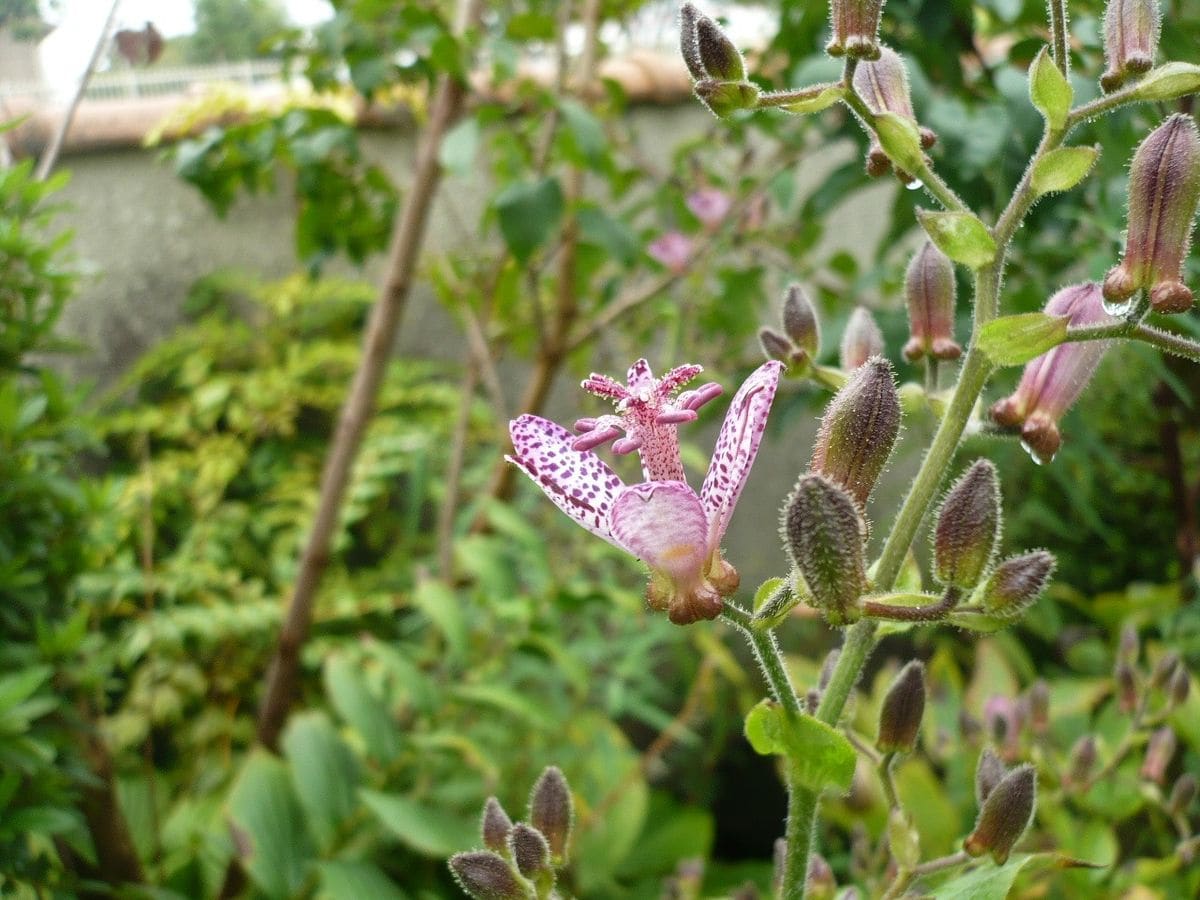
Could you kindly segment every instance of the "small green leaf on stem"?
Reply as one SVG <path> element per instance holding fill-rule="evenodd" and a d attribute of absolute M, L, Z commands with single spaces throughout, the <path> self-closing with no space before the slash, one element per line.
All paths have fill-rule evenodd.
<path fill-rule="evenodd" d="M 1039 312 L 1001 317 L 990 322 L 983 327 L 978 342 L 978 348 L 994 365 L 1003 366 L 1022 365 L 1063 342 L 1067 335 L 1067 318 Z"/>
<path fill-rule="evenodd" d="M 783 621 L 787 615 L 801 600 L 792 589 L 788 579 L 775 577 L 764 581 L 755 594 L 752 604 L 754 614 L 752 620 L 753 627 L 760 630 L 775 627 Z"/>
<path fill-rule="evenodd" d="M 855 768 L 856 754 L 848 740 L 832 727 L 808 715 L 788 716 L 785 710 L 774 701 L 764 699 L 752 709 L 745 719 L 745 734 L 754 749 L 762 755 L 780 754 L 787 758 L 791 781 L 816 792 L 828 786 L 844 791 L 849 788 Z"/>
<path fill-rule="evenodd" d="M 1099 155 L 1099 149 L 1095 147 L 1062 147 L 1048 153 L 1035 162 L 1031 178 L 1031 185 L 1034 193 L 1040 196 L 1048 193 L 1066 191 L 1075 187 L 1088 175 Z"/>
<path fill-rule="evenodd" d="M 890 112 L 877 113 L 872 124 L 880 143 L 888 157 L 896 167 L 910 173 L 918 171 L 924 166 L 924 156 L 921 146 L 921 136 L 916 122 L 909 117 Z"/>
<path fill-rule="evenodd" d="M 1178 62 L 1168 62 L 1148 72 L 1137 84 L 1132 93 L 1131 100 L 1140 101 L 1167 101 L 1200 92 L 1200 65 Z"/>
<path fill-rule="evenodd" d="M 1069 82 L 1053 61 L 1047 47 L 1043 48 L 1030 67 L 1030 83 L 1029 87 L 1031 101 L 1045 119 L 1052 130 L 1060 131 L 1065 127 L 1073 99 L 1073 91 Z"/>
<path fill-rule="evenodd" d="M 519 262 L 526 262 L 531 255 L 548 237 L 556 227 L 564 211 L 564 197 L 559 181 L 551 176 L 532 182 L 516 183 L 507 187 L 496 196 L 495 205 L 501 233 L 509 250 Z"/>
<path fill-rule="evenodd" d="M 783 104 L 769 103 L 770 95 L 763 95 L 759 100 L 759 105 L 779 105 L 783 109 L 789 112 L 799 114 L 809 114 L 821 111 L 831 106 L 842 99 L 845 95 L 845 87 L 839 83 L 827 83 L 815 85 L 812 89 L 797 93 L 796 99 Z"/>
<path fill-rule="evenodd" d="M 933 212 L 919 209 L 916 215 L 934 244 L 953 260 L 975 270 L 994 261 L 997 248 L 994 240 L 981 220 L 972 214 L 963 212 Z"/>

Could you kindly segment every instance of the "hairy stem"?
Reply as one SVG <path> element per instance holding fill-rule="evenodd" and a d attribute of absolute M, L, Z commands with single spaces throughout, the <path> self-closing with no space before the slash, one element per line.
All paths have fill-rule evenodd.
<path fill-rule="evenodd" d="M 1049 22 L 1052 38 L 1054 62 L 1065 77 L 1068 73 L 1069 65 L 1069 26 L 1066 0 L 1049 0 L 1048 4 Z"/>

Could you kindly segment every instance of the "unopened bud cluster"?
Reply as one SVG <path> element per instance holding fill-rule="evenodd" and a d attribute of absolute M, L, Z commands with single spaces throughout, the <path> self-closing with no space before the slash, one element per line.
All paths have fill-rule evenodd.
<path fill-rule="evenodd" d="M 971 857 L 989 854 L 999 866 L 1006 862 L 1013 848 L 1030 824 L 1036 806 L 1036 772 L 1031 765 L 1022 765 L 1001 775 L 1003 764 L 994 756 L 984 754 L 981 758 L 976 780 L 977 793 L 980 797 L 981 808 L 973 830 L 964 842 L 964 849 Z"/>
<path fill-rule="evenodd" d="M 769 327 L 761 328 L 759 334 L 760 343 L 766 355 L 785 364 L 792 375 L 802 374 L 817 357 L 820 351 L 821 338 L 819 317 L 814 306 L 806 293 L 799 285 L 793 284 L 788 287 L 785 293 L 782 315 L 783 334 Z"/>
<path fill-rule="evenodd" d="M 757 103 L 760 93 L 758 87 L 748 81 L 744 59 L 733 43 L 713 20 L 699 12 L 691 3 L 685 3 L 681 10 L 681 52 L 693 81 L 694 93 L 716 116 L 725 117 L 740 109 L 753 109 Z"/>
<path fill-rule="evenodd" d="M 531 793 L 528 810 L 528 822 L 513 823 L 496 798 L 489 798 L 484 807 L 481 823 L 481 835 L 485 849 L 456 854 L 448 862 L 457 882 L 467 895 L 478 900 L 520 900 L 551 895 L 557 878 L 556 871 L 567 864 L 573 813 L 571 794 L 566 779 L 557 767 L 548 767 L 540 776 Z"/>
<path fill-rule="evenodd" d="M 907 72 L 903 61 L 896 52 L 885 46 L 880 48 L 878 59 L 860 63 L 855 70 L 852 82 L 854 88 L 870 112 L 875 115 L 890 113 L 909 120 L 915 125 L 916 117 L 912 104 Z M 866 164 L 867 173 L 873 177 L 882 176 L 892 169 L 892 162 L 878 136 L 873 133 Z M 937 136 L 931 129 L 921 127 L 919 131 L 921 149 L 928 149 L 936 143 Z M 914 180 L 909 173 L 899 170 L 895 173 L 906 184 Z"/>

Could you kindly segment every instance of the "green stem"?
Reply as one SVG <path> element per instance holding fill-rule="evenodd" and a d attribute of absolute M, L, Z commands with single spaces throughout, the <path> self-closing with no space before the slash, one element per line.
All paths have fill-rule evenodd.
<path fill-rule="evenodd" d="M 1200 363 L 1200 343 L 1176 334 L 1141 324 L 1133 328 L 1129 335 L 1133 339 L 1147 343 L 1169 353 Z"/>
<path fill-rule="evenodd" d="M 878 771 L 887 804 L 889 810 L 894 810 L 899 806 L 899 802 L 892 773 L 892 766 L 896 756 L 895 751 L 884 754 L 878 765 Z"/>
<path fill-rule="evenodd" d="M 1065 0 L 1049 0 L 1049 21 L 1052 37 L 1054 61 L 1064 77 L 1068 75 L 1069 63 L 1068 38 L 1068 20 Z"/>
<path fill-rule="evenodd" d="M 727 601 L 723 613 L 723 618 L 745 634 L 758 661 L 773 695 L 789 714 L 800 716 L 803 712 L 786 669 L 774 634 L 769 631 L 756 629 L 753 625 L 753 617 L 749 612 Z"/>

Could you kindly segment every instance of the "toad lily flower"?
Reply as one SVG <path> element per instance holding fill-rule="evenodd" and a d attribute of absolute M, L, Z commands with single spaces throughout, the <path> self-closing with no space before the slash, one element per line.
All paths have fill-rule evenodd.
<path fill-rule="evenodd" d="M 515 454 L 506 458 L 520 467 L 556 505 L 583 527 L 644 561 L 651 569 L 646 601 L 655 609 L 666 610 L 671 621 L 679 625 L 717 617 L 723 609 L 723 599 L 739 585 L 736 570 L 721 558 L 720 544 L 758 449 L 783 366 L 777 361 L 766 362 L 747 379 L 734 397 L 716 443 L 710 467 L 699 494 L 687 484 L 679 453 L 677 425 L 697 419 L 697 410 L 722 392 L 714 382 L 679 394 L 679 390 L 703 371 L 699 365 L 680 366 L 656 380 L 644 358 L 630 367 L 627 385 L 595 373 L 582 383 L 587 391 L 615 401 L 616 414 L 576 422 L 577 435 L 544 418 L 526 414 L 509 423 Z M 628 485 L 591 450 L 610 440 L 617 455 L 639 451 L 645 482 Z"/>

